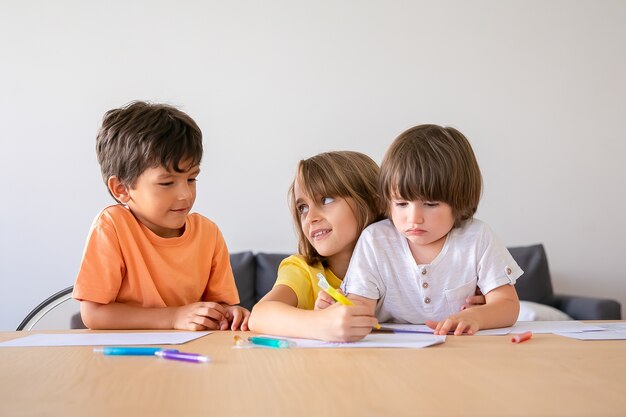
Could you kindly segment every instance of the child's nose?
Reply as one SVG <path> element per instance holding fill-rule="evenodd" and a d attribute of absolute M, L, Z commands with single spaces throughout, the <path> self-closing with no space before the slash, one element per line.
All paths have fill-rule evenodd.
<path fill-rule="evenodd" d="M 192 197 L 193 193 L 192 186 L 186 183 L 179 187 L 179 199 L 188 199 Z"/>
<path fill-rule="evenodd" d="M 422 224 L 424 221 L 423 215 L 423 211 L 418 205 L 414 204 L 415 205 L 412 205 L 409 211 L 409 219 L 412 223 L 417 224 Z"/>
<path fill-rule="evenodd" d="M 309 223 L 313 223 L 319 220 L 320 218 L 319 211 L 314 207 L 309 207 L 309 209 L 307 213 L 306 220 Z"/>

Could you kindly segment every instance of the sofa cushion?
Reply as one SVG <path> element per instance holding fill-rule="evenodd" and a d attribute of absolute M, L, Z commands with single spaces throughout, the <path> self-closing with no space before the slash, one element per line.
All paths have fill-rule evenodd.
<path fill-rule="evenodd" d="M 565 313 L 553 307 L 543 304 L 522 300 L 520 303 L 520 309 L 517 321 L 555 321 L 572 320 L 572 318 Z"/>
<path fill-rule="evenodd" d="M 524 273 L 516 282 L 515 286 L 520 300 L 524 300 L 549 305 L 554 305 L 554 296 L 546 254 L 542 244 L 523 247 L 508 247 L 509 251 Z"/>
<path fill-rule="evenodd" d="M 230 261 L 239 295 L 240 301 L 240 305 L 250 310 L 256 302 L 255 293 L 255 281 L 256 267 L 254 254 L 250 251 L 245 252 L 233 253 L 230 254 Z"/>
<path fill-rule="evenodd" d="M 271 290 L 276 280 L 278 268 L 282 260 L 291 255 L 287 254 L 264 253 L 256 253 L 256 282 L 255 295 L 256 301 L 260 300 L 265 294 Z"/>

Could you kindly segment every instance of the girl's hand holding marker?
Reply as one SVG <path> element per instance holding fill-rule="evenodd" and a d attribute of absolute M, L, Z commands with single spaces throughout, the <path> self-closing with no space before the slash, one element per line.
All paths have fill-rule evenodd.
<path fill-rule="evenodd" d="M 317 277 L 319 280 L 318 285 L 325 293 L 329 295 L 336 301 L 343 305 L 350 306 L 354 304 L 338 290 L 332 287 L 328 282 L 322 273 L 318 273 Z M 375 328 L 380 330 L 380 325 L 376 324 Z M 320 299 L 318 296 L 318 302 Z M 316 307 L 319 305 L 316 303 Z"/>

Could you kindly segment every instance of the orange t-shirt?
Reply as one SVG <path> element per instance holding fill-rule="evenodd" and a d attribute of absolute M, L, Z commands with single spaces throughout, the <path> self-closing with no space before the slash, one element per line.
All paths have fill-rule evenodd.
<path fill-rule="evenodd" d="M 81 266 L 74 286 L 73 297 L 79 300 L 87 300 L 103 304 L 115 302 L 144 307 L 176 307 L 200 301 L 209 301 L 226 303 L 231 305 L 240 303 L 230 263 L 228 251 L 222 235 L 218 228 L 212 221 L 197 213 L 188 215 L 183 235 L 175 238 L 161 238 L 136 219 L 129 209 L 122 205 L 114 205 L 106 208 L 97 216 L 92 225 L 87 241 Z"/>

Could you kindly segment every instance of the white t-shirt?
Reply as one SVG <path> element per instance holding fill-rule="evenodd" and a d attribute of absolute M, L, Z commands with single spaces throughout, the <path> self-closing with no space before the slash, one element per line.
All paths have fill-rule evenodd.
<path fill-rule="evenodd" d="M 342 285 L 344 292 L 378 300 L 375 317 L 381 322 L 422 323 L 426 320 L 440 321 L 455 313 L 459 312 L 467 297 L 474 295 L 477 285 L 484 295 L 501 285 L 512 285 L 523 272 L 514 260 L 505 246 L 501 244 L 488 225 L 477 219 L 468 220 L 461 227 L 453 229 L 448 235 L 441 251 L 431 263 L 418 265 L 411 254 L 407 239 L 396 229 L 391 221 L 387 219 L 371 225 L 363 231 L 354 250 L 347 273 Z"/>

